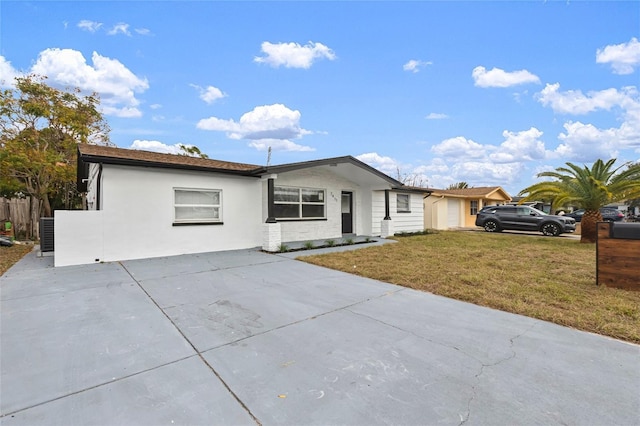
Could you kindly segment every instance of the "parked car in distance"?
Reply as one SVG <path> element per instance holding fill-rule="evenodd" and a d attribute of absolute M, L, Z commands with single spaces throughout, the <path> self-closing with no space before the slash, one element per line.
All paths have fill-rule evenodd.
<path fill-rule="evenodd" d="M 600 208 L 600 212 L 604 221 L 620 221 L 624 219 L 624 214 L 618 210 L 614 208 L 606 208 Z M 570 217 L 574 218 L 576 222 L 580 223 L 585 212 L 585 209 L 579 209 L 569 213 L 565 214 L 566 217 Z"/>
<path fill-rule="evenodd" d="M 480 210 L 476 217 L 475 225 L 482 227 L 488 232 L 500 232 L 504 230 L 538 231 L 547 236 L 557 236 L 563 233 L 571 233 L 575 231 L 576 225 L 575 219 L 565 216 L 549 215 L 541 211 L 526 205 L 512 206 L 514 205 L 503 205 L 501 206 L 487 206 Z"/>

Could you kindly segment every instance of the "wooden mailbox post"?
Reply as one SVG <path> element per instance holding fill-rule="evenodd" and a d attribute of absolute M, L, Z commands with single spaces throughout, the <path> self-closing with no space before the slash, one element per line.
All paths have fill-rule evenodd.
<path fill-rule="evenodd" d="M 597 227 L 597 244 L 596 248 L 597 264 L 597 285 L 603 284 L 609 287 L 614 287 L 629 290 L 640 291 L 640 223 L 604 222 L 598 222 Z"/>

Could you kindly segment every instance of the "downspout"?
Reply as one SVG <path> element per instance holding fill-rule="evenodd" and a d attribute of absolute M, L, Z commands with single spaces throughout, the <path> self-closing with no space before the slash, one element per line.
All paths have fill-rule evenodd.
<path fill-rule="evenodd" d="M 99 162 L 99 170 L 97 178 L 96 193 L 96 210 L 100 210 L 101 208 L 101 181 L 103 168 L 103 164 Z"/>

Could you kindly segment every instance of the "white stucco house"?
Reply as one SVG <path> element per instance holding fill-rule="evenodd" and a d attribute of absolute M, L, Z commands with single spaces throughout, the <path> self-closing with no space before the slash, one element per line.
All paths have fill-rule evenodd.
<path fill-rule="evenodd" d="M 59 266 L 258 247 L 268 251 L 277 251 L 281 243 L 341 238 L 346 235 L 387 237 L 396 233 L 421 231 L 424 224 L 423 198 L 428 191 L 405 187 L 398 181 L 350 156 L 271 166 L 262 166 L 135 150 L 84 144 L 78 146 L 78 189 L 87 194 L 87 211 L 54 211 L 54 264 Z"/>

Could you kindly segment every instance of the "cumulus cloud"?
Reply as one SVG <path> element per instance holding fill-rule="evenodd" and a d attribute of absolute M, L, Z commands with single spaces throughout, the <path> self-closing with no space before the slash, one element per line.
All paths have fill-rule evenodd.
<path fill-rule="evenodd" d="M 441 113 L 437 113 L 431 112 L 433 113 L 428 114 L 425 118 L 429 120 L 436 120 L 445 119 L 449 118 L 449 116 L 445 114 Z"/>
<path fill-rule="evenodd" d="M 432 64 L 432 62 L 417 60 L 412 59 L 403 65 L 403 70 L 415 73 L 419 72 L 421 69 L 427 66 Z"/>
<path fill-rule="evenodd" d="M 129 30 L 129 24 L 123 23 L 117 23 L 108 31 L 107 32 L 108 35 L 112 35 L 123 34 L 128 36 L 132 36 Z"/>
<path fill-rule="evenodd" d="M 274 151 L 291 151 L 306 152 L 315 151 L 315 149 L 311 147 L 297 144 L 289 140 L 273 139 L 261 139 L 252 141 L 247 145 L 259 151 L 266 151 L 270 148 Z"/>
<path fill-rule="evenodd" d="M 103 25 L 102 23 L 94 21 L 88 20 L 82 20 L 76 25 L 82 30 L 87 31 L 93 33 L 94 33 L 100 29 Z"/>
<path fill-rule="evenodd" d="M 489 155 L 489 159 L 496 163 L 509 163 L 545 159 L 547 155 L 544 142 L 540 138 L 544 133 L 533 126 L 528 130 L 517 132 L 513 132 L 505 130 L 502 135 L 506 139 L 495 151 Z"/>
<path fill-rule="evenodd" d="M 508 72 L 498 68 L 494 68 L 488 71 L 482 66 L 478 66 L 471 71 L 475 86 L 486 88 L 489 87 L 495 87 L 504 88 L 524 84 L 533 83 L 540 84 L 540 79 L 535 75 L 526 70 L 521 70 L 510 72 Z"/>
<path fill-rule="evenodd" d="M 275 104 L 255 107 L 252 111 L 243 114 L 237 122 L 232 119 L 223 119 L 212 117 L 200 120 L 197 124 L 197 128 L 204 130 L 219 131 L 225 132 L 230 139 L 243 139 L 251 141 L 249 145 L 257 149 L 261 149 L 268 144 L 274 149 L 301 151 L 308 151 L 312 148 L 293 143 L 290 139 L 298 139 L 313 132 L 303 129 L 300 125 L 301 115 L 299 111 L 290 109 L 281 104 Z M 273 143 L 280 140 L 282 143 Z"/>
<path fill-rule="evenodd" d="M 198 90 L 200 94 L 199 95 L 200 99 L 201 99 L 208 104 L 212 104 L 217 100 L 228 96 L 219 89 L 213 86 L 208 86 L 205 88 L 194 84 L 190 84 L 190 86 Z"/>
<path fill-rule="evenodd" d="M 617 152 L 615 148 L 617 138 L 615 129 L 599 129 L 591 124 L 584 124 L 580 122 L 570 122 L 564 124 L 565 133 L 561 133 L 558 137 L 562 142 L 554 151 L 562 158 L 568 158 L 574 161 L 592 162 L 600 158 L 610 158 L 617 157 Z"/>
<path fill-rule="evenodd" d="M 30 72 L 40 75 L 48 76 L 48 82 L 63 87 L 77 87 L 86 92 L 96 92 L 100 94 L 103 111 L 106 115 L 113 115 L 121 117 L 138 117 L 142 115 L 138 107 L 139 101 L 134 94 L 143 92 L 149 87 L 148 80 L 137 76 L 117 60 L 102 56 L 94 51 L 92 55 L 92 65 L 88 64 L 81 52 L 70 49 L 46 49 L 40 53 Z"/>
<path fill-rule="evenodd" d="M 307 69 L 311 67 L 316 60 L 323 59 L 333 60 L 337 57 L 330 48 L 320 43 L 310 42 L 303 46 L 297 43 L 272 43 L 264 41 L 261 46 L 261 51 L 266 55 L 261 57 L 255 57 L 254 61 L 258 63 L 264 63 L 276 68 L 283 66 L 287 68 L 300 68 Z"/>
<path fill-rule="evenodd" d="M 398 161 L 392 158 L 387 156 L 383 156 L 375 152 L 371 152 L 355 156 L 357 159 L 377 169 L 390 176 L 397 176 L 397 172 L 401 165 Z"/>
<path fill-rule="evenodd" d="M 563 92 L 559 91 L 560 86 L 558 82 L 554 84 L 548 84 L 537 96 L 538 101 L 545 106 L 549 106 L 557 113 L 577 115 L 586 114 L 598 110 L 609 110 L 616 106 L 624 107 L 634 102 L 632 98 L 636 93 L 635 88 L 626 88 L 621 91 L 613 88 L 600 91 L 592 91 L 585 95 L 579 90 L 575 91 L 571 90 Z"/>
<path fill-rule="evenodd" d="M 485 156 L 488 150 L 494 149 L 492 147 L 484 146 L 469 139 L 460 136 L 444 140 L 438 144 L 433 146 L 431 149 L 434 153 L 445 157 L 464 158 L 481 158 Z"/>
<path fill-rule="evenodd" d="M 15 78 L 20 76 L 22 74 L 13 67 L 10 62 L 6 60 L 3 56 L 0 56 L 0 87 L 14 87 L 15 83 Z"/>
<path fill-rule="evenodd" d="M 149 151 L 161 153 L 174 154 L 185 153 L 180 148 L 180 144 L 169 145 L 159 141 L 153 140 L 134 140 L 129 149 Z M 185 146 L 189 147 L 193 146 L 191 145 L 184 144 Z"/>
<path fill-rule="evenodd" d="M 601 49 L 597 49 L 596 56 L 596 63 L 610 64 L 614 73 L 622 75 L 633 73 L 638 65 L 640 65 L 640 43 L 637 38 L 633 37 L 629 42 L 615 45 L 608 45 Z"/>

